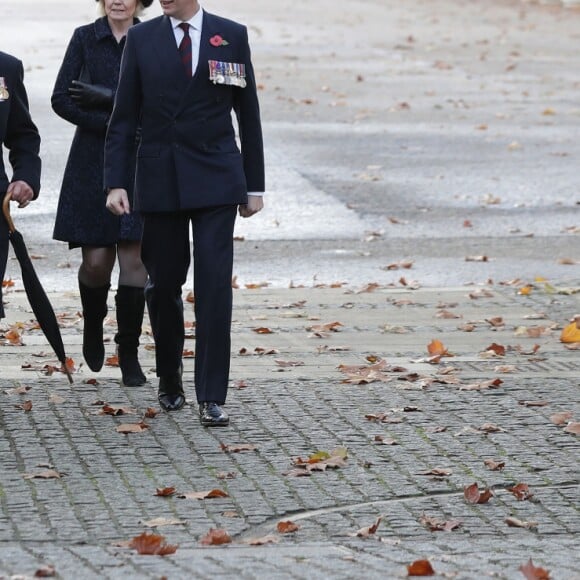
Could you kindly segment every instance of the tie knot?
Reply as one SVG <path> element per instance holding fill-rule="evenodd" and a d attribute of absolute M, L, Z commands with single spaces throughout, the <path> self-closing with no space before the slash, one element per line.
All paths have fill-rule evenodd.
<path fill-rule="evenodd" d="M 185 35 L 188 35 L 190 26 L 190 24 L 186 22 L 183 22 L 179 24 L 179 26 L 183 31 Z"/>

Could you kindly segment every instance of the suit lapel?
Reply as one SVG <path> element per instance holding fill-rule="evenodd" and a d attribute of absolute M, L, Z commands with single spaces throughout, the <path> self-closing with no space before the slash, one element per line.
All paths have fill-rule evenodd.
<path fill-rule="evenodd" d="M 198 63 L 195 74 L 189 82 L 181 100 L 180 109 L 193 99 L 196 88 L 205 83 L 209 77 L 209 71 L 208 58 L 210 46 L 209 40 L 216 32 L 212 15 L 204 11 L 201 37 L 200 42 Z"/>
<path fill-rule="evenodd" d="M 161 77 L 166 79 L 165 85 L 168 87 L 177 87 L 181 96 L 189 83 L 189 80 L 184 73 L 183 66 L 176 43 L 175 37 L 169 17 L 163 15 L 155 36 L 150 45 L 156 48 L 155 49 L 161 71 Z"/>

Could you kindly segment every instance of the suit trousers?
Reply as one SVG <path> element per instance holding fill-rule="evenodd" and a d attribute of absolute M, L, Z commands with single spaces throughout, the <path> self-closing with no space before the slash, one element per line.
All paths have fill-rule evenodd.
<path fill-rule="evenodd" d="M 182 287 L 186 282 L 191 259 L 190 252 L 190 223 L 193 239 L 194 307 L 196 323 L 195 385 L 197 402 L 215 401 L 219 404 L 225 404 L 229 379 L 231 348 L 233 237 L 237 206 L 228 205 L 175 212 L 143 213 L 142 259 L 149 276 L 145 289 L 145 294 L 156 347 L 156 376 L 170 376 L 178 373 L 182 362 L 184 339 L 184 316 L 182 296 Z"/>

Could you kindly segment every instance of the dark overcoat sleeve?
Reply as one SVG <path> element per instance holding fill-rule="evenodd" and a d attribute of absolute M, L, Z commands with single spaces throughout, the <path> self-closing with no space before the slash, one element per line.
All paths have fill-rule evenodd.
<path fill-rule="evenodd" d="M 106 130 L 109 115 L 107 111 L 94 109 L 84 109 L 75 103 L 68 92 L 73 80 L 78 80 L 81 74 L 85 60 L 85 45 L 91 41 L 90 34 L 95 35 L 91 28 L 83 27 L 75 30 L 67 48 L 65 55 L 57 76 L 51 99 L 52 108 L 60 117 L 81 128 L 103 134 Z"/>
<path fill-rule="evenodd" d="M 260 115 L 255 76 L 252 64 L 247 29 L 244 27 L 243 49 L 245 53 L 242 58 L 246 68 L 246 79 L 247 85 L 244 89 L 235 88 L 234 109 L 237 118 L 241 149 L 248 192 L 265 192 L 264 154 Z"/>

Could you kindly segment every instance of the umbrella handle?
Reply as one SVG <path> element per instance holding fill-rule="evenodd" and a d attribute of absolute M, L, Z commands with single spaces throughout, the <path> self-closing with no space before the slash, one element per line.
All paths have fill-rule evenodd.
<path fill-rule="evenodd" d="M 14 223 L 10 214 L 10 210 L 11 192 L 7 192 L 4 197 L 3 201 L 2 208 L 3 213 L 8 225 L 9 232 L 12 233 L 16 230 Z"/>

